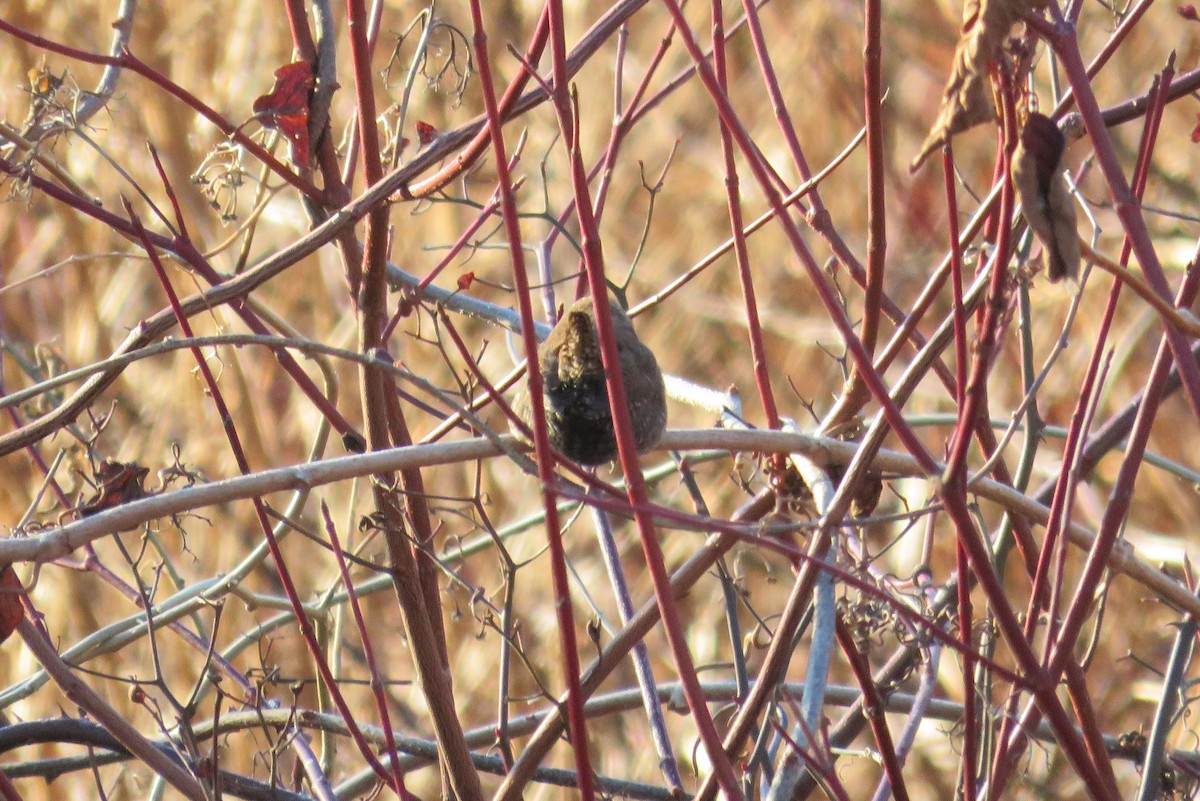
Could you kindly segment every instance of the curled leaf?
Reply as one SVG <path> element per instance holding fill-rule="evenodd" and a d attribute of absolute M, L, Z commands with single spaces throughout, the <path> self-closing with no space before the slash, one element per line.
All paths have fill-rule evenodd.
<path fill-rule="evenodd" d="M 996 115 L 987 74 L 988 63 L 998 57 L 1010 30 L 1025 14 L 1041 9 L 1045 0 L 967 0 L 964 6 L 964 21 L 960 38 L 955 51 L 951 72 L 944 90 L 937 118 L 910 167 L 914 173 L 928 157 L 954 135 L 982 123 L 995 119 Z"/>
<path fill-rule="evenodd" d="M 418 140 L 421 146 L 426 146 L 433 142 L 439 134 L 438 129 L 431 124 L 423 121 L 418 121 L 416 125 L 418 136 Z"/>
<path fill-rule="evenodd" d="M 304 169 L 310 164 L 310 155 L 308 131 L 308 115 L 309 97 L 314 86 L 314 79 L 311 65 L 307 62 L 299 61 L 282 66 L 275 71 L 275 84 L 270 94 L 259 96 L 253 103 L 253 112 L 264 127 L 277 129 L 291 142 L 293 160 Z"/>
<path fill-rule="evenodd" d="M 1042 245 L 1048 276 L 1053 283 L 1065 277 L 1074 279 L 1078 272 L 1081 257 L 1077 229 L 1076 208 L 1068 190 L 1062 159 L 1067 139 L 1053 121 L 1040 113 L 1031 113 L 1021 132 L 1017 149 L 1013 156 L 1012 175 L 1024 215 Z"/>
<path fill-rule="evenodd" d="M 0 570 L 0 642 L 6 640 L 24 619 L 24 608 L 22 604 L 22 596 L 24 589 L 20 580 L 10 564 L 6 564 Z"/>
<path fill-rule="evenodd" d="M 123 463 L 105 459 L 95 471 L 94 480 L 97 486 L 95 492 L 76 509 L 80 517 L 89 517 L 103 511 L 149 496 L 143 483 L 149 472 L 147 468 L 135 462 Z"/>
<path fill-rule="evenodd" d="M 937 119 L 909 168 L 914 173 L 932 153 L 943 145 L 954 135 L 996 118 L 995 108 L 988 80 L 985 75 L 975 74 L 960 75 L 956 73 L 951 75 L 951 84 L 947 84 Z"/>

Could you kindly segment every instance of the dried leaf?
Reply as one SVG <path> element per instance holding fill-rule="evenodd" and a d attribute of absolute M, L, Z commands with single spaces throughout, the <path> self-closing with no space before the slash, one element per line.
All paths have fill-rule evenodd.
<path fill-rule="evenodd" d="M 47 70 L 44 66 L 29 70 L 27 74 L 29 81 L 31 93 L 38 98 L 44 99 L 48 98 L 61 87 L 66 77 L 66 72 L 61 76 L 57 76 Z"/>
<path fill-rule="evenodd" d="M 1062 163 L 1066 142 L 1065 137 L 1053 121 L 1040 113 L 1031 113 L 1020 135 L 1019 143 L 1013 157 L 1012 176 L 1025 216 L 1038 239 L 1042 243 L 1048 276 L 1053 283 L 1065 277 L 1074 279 L 1078 272 L 1081 257 L 1077 229 L 1076 209 L 1069 192 Z"/>
<path fill-rule="evenodd" d="M 277 129 L 291 142 L 293 160 L 299 165 L 306 168 L 310 162 L 310 154 L 308 134 L 308 113 L 309 97 L 314 86 L 314 80 L 311 65 L 302 60 L 279 67 L 274 73 L 276 81 L 271 93 L 258 97 L 253 104 L 254 113 L 265 127 Z"/>
<path fill-rule="evenodd" d="M 996 115 L 987 75 L 988 63 L 997 58 L 1012 26 L 1026 14 L 1042 7 L 1045 0 L 967 0 L 964 6 L 964 21 L 961 36 L 955 51 L 951 72 L 944 90 L 937 118 L 910 167 L 914 173 L 928 157 L 954 135 L 982 123 L 995 119 Z"/>
<path fill-rule="evenodd" d="M 423 121 L 418 121 L 416 125 L 418 136 L 418 140 L 421 146 L 426 146 L 433 142 L 439 134 L 438 129 L 431 124 Z"/>
<path fill-rule="evenodd" d="M 104 511 L 148 496 L 143 483 L 149 472 L 147 468 L 135 462 L 122 463 L 105 459 L 96 470 L 94 478 L 97 484 L 97 491 L 77 508 L 80 517 L 88 517 Z"/>
<path fill-rule="evenodd" d="M 969 74 L 962 76 L 961 81 L 947 86 L 943 98 L 938 117 L 910 166 L 910 172 L 916 172 L 928 157 L 954 135 L 996 118 L 989 82 L 985 76 Z M 951 80 L 958 78 L 955 73 Z"/>
<path fill-rule="evenodd" d="M 24 610 L 21 597 L 24 589 L 20 580 L 10 564 L 0 568 L 0 643 L 8 638 L 24 618 Z"/>

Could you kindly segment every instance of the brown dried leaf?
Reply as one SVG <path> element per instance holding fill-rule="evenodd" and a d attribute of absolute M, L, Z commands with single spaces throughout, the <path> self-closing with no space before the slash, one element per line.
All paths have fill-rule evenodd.
<path fill-rule="evenodd" d="M 0 570 L 0 642 L 6 640 L 24 619 L 24 608 L 22 602 L 22 597 L 24 589 L 20 580 L 10 564 L 6 564 Z"/>
<path fill-rule="evenodd" d="M 951 75 L 951 84 L 947 85 L 937 119 L 910 166 L 910 172 L 916 172 L 928 157 L 952 136 L 980 124 L 994 120 L 996 116 L 989 83 L 985 75 L 969 74 L 960 76 L 956 73 Z"/>
<path fill-rule="evenodd" d="M 1081 258 L 1077 229 L 1076 208 L 1068 190 L 1062 160 L 1066 138 L 1053 121 L 1040 113 L 1031 113 L 1020 135 L 1019 143 L 1013 157 L 1012 174 L 1024 215 L 1043 247 L 1047 273 L 1052 283 L 1066 277 L 1074 280 L 1078 272 Z"/>
<path fill-rule="evenodd" d="M 997 118 L 987 76 L 988 63 L 997 58 L 1012 27 L 1028 12 L 1036 11 L 1044 5 L 1044 0 L 967 0 L 964 6 L 964 21 L 961 36 L 955 51 L 951 72 L 944 90 L 938 116 L 910 167 L 910 172 L 915 172 L 934 150 L 942 146 L 951 136 Z"/>
<path fill-rule="evenodd" d="M 95 471 L 94 480 L 97 486 L 96 492 L 77 508 L 80 517 L 89 517 L 111 508 L 149 496 L 143 483 L 149 472 L 147 468 L 135 462 L 123 463 L 105 459 Z"/>

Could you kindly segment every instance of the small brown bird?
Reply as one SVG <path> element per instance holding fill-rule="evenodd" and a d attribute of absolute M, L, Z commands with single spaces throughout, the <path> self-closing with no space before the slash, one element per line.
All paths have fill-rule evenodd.
<path fill-rule="evenodd" d="M 1065 135 L 1054 121 L 1044 115 L 1035 112 L 1030 114 L 1020 134 L 1019 143 L 1012 160 L 1012 177 L 1027 221 L 1042 245 L 1047 274 L 1052 284 L 1064 278 L 1076 280 L 1081 260 L 1081 250 L 1077 232 L 1077 218 L 1075 204 L 1070 194 L 1062 159 L 1067 143 Z"/>
<path fill-rule="evenodd" d="M 597 466 L 617 458 L 617 447 L 591 297 L 585 297 L 577 301 L 566 311 L 537 352 L 544 385 L 544 402 L 548 432 L 551 443 L 568 458 L 583 465 Z M 611 314 L 635 445 L 640 454 L 657 445 L 666 425 L 667 415 L 663 378 L 653 353 L 639 340 L 629 319 L 617 305 L 610 304 Z M 514 401 L 514 412 L 532 429 L 532 409 L 527 391 L 523 391 Z"/>

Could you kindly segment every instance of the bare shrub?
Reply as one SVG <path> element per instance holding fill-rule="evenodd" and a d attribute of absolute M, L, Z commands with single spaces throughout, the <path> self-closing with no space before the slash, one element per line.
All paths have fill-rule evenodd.
<path fill-rule="evenodd" d="M 2 565 L 0 691 L 3 798 L 321 798 L 716 797 L 1193 797 L 1198 770 L 1189 693 L 1197 601 L 1188 558 L 1195 523 L 1200 376 L 1195 347 L 1198 22 L 1192 6 L 981 2 L 931 4 L 592 2 L 327 3 L 59 4 L 24 1 L 0 9 L 0 338 Z M 523 357 L 574 299 L 624 306 L 667 377 L 671 425 L 657 450 L 638 458 L 626 413 L 614 416 L 618 462 L 587 471 L 553 453 L 538 407 L 544 376 L 526 374 Z M 1046 237 L 1073 255 L 1070 214 L 1079 216 L 1080 275 L 1051 285 L 1041 264 Z M 509 435 L 518 389 L 532 387 L 533 429 Z M 603 365 L 620 359 L 607 314 L 594 314 Z M 1047 217 L 1032 235 L 1019 207 L 1038 201 Z M 607 369 L 609 400 L 621 411 L 620 370 Z M 1040 136 L 1020 137 L 1035 112 Z"/>

